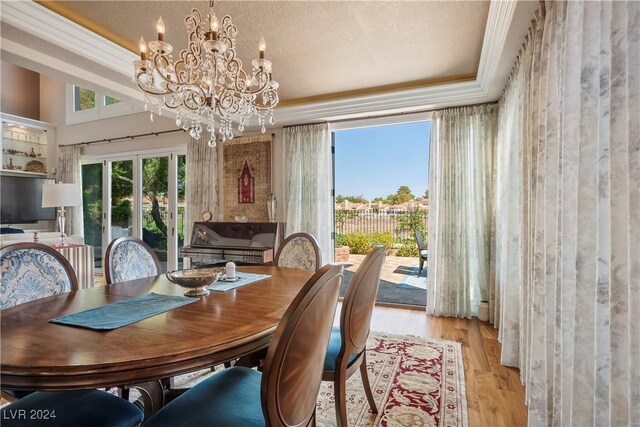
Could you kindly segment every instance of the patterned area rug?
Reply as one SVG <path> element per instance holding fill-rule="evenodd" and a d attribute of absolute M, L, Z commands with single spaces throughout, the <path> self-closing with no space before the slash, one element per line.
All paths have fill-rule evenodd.
<path fill-rule="evenodd" d="M 401 335 L 392 335 L 372 332 L 369 339 L 367 357 L 369 376 L 379 414 L 375 415 L 370 412 L 359 373 L 353 375 L 347 382 L 347 412 L 350 426 L 467 426 L 467 408 L 462 357 L 460 344 L 456 342 Z M 332 384 L 323 382 L 317 406 L 318 426 L 336 426 Z"/>
<path fill-rule="evenodd" d="M 461 347 L 457 342 L 402 335 L 395 335 L 372 332 L 369 339 L 367 357 L 369 376 L 379 413 L 377 415 L 370 412 L 359 372 L 353 375 L 347 382 L 347 409 L 349 426 L 405 426 L 422 427 L 467 426 L 467 407 Z M 336 425 L 333 385 L 323 381 L 317 405 L 317 426 L 331 427 Z M 192 386 L 210 375 L 210 371 L 200 371 L 177 377 L 175 381 L 175 387 L 187 387 Z"/>

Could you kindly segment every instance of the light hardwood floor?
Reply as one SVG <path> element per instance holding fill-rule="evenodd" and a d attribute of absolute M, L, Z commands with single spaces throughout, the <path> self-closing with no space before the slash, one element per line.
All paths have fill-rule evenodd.
<path fill-rule="evenodd" d="M 444 339 L 461 342 L 462 346 L 468 407 L 469 426 L 527 426 L 527 409 L 524 403 L 525 390 L 520 382 L 518 369 L 506 367 L 500 364 L 500 356 L 501 346 L 497 339 L 497 331 L 491 324 L 474 320 L 428 316 L 425 311 L 375 306 L 371 325 L 371 330 L 389 333 L 402 334 Z"/>

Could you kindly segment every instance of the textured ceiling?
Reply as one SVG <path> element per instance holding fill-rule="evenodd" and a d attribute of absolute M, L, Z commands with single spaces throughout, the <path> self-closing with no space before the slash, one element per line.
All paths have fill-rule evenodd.
<path fill-rule="evenodd" d="M 273 61 L 275 79 L 279 81 L 281 99 L 291 101 L 335 96 L 346 93 L 372 93 L 385 90 L 474 78 L 477 71 L 489 5 L 487 1 L 217 1 L 214 10 L 219 19 L 229 13 L 238 29 L 237 50 L 246 67 L 257 56 L 259 39 L 263 35 L 267 43 L 266 58 Z M 122 44 L 134 48 L 141 34 L 147 41 L 156 39 L 155 22 L 161 14 L 166 25 L 165 40 L 179 50 L 186 46 L 185 16 L 195 7 L 205 15 L 208 11 L 208 1 L 65 1 L 40 3 Z"/>

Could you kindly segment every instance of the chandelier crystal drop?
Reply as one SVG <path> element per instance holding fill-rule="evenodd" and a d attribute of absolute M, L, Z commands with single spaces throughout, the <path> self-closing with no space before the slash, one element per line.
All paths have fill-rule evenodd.
<path fill-rule="evenodd" d="M 213 1 L 205 21 L 197 9 L 193 9 L 190 15 L 184 18 L 188 36 L 188 47 L 182 50 L 174 62 L 172 45 L 164 41 L 165 26 L 161 16 L 157 24 L 157 40 L 145 43 L 144 38 L 140 38 L 140 60 L 134 61 L 135 74 L 134 81 L 145 94 L 145 111 L 150 111 L 150 119 L 153 120 L 154 109 L 160 116 L 163 108 L 176 112 L 176 126 L 188 131 L 191 137 L 199 139 L 205 126 L 210 135 L 208 146 L 215 147 L 217 134 L 224 141 L 234 138 L 233 125 L 241 133 L 255 115 L 262 132 L 266 132 L 266 124 L 275 124 L 273 108 L 278 104 L 278 83 L 272 79 L 272 63 L 264 58 L 266 45 L 263 37 L 259 44 L 259 58 L 253 60 L 250 75 L 242 69 L 242 63 L 236 54 L 235 40 L 237 29 L 228 15 L 219 22 L 213 11 Z"/>

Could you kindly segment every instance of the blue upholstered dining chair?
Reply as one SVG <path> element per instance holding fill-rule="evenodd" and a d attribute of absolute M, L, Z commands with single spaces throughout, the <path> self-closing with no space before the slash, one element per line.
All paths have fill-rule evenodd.
<path fill-rule="evenodd" d="M 181 395 L 150 418 L 144 427 L 171 426 L 229 426 L 302 426 L 315 425 L 315 408 L 321 381 L 324 360 L 342 278 L 343 267 L 339 265 L 326 265 L 307 282 L 286 311 L 277 327 L 267 353 L 262 372 L 244 367 L 232 367 L 215 374 Z"/>
<path fill-rule="evenodd" d="M 157 256 L 150 246 L 143 241 L 134 237 L 119 237 L 114 240 L 108 245 L 105 256 L 106 261 L 104 266 L 105 272 L 105 279 L 107 284 L 117 283 L 154 276 L 161 274 L 161 267 Z"/>
<path fill-rule="evenodd" d="M 289 236 L 283 241 L 278 250 L 274 260 L 274 265 L 278 267 L 285 267 L 305 270 L 315 272 L 322 266 L 321 261 L 321 254 L 318 243 L 314 237 L 307 233 L 294 233 Z"/>
<path fill-rule="evenodd" d="M 372 393 L 367 371 L 366 352 L 366 344 L 370 329 L 370 321 L 377 294 L 381 272 L 385 259 L 385 248 L 377 245 L 365 258 L 353 277 L 349 285 L 342 304 L 340 320 L 340 326 L 332 329 L 324 365 L 323 380 L 334 382 L 334 388 L 337 423 L 338 427 L 347 427 L 346 396 L 345 388 L 347 379 L 359 369 L 368 402 L 373 413 L 378 413 Z"/>
<path fill-rule="evenodd" d="M 66 427 L 70 426 L 103 427 L 131 427 L 141 425 L 144 417 L 142 410 L 135 405 L 120 398 L 102 391 L 95 390 L 87 391 L 81 390 L 79 391 L 44 392 L 35 392 L 5 407 L 0 410 L 0 417 L 3 427 Z"/>
<path fill-rule="evenodd" d="M 76 275 L 66 258 L 57 251 L 46 245 L 35 243 L 18 243 L 4 247 L 0 251 L 0 308 L 4 309 L 44 297 L 66 293 L 78 289 L 78 283 Z"/>

